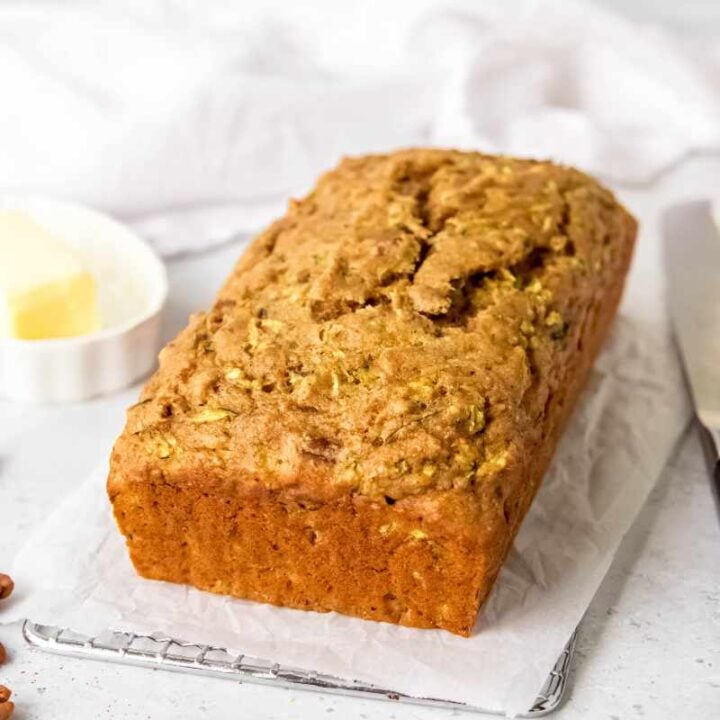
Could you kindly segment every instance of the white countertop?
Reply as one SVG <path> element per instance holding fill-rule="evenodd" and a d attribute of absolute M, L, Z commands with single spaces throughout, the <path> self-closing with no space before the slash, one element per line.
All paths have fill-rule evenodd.
<path fill-rule="evenodd" d="M 693 425 L 680 442 L 677 453 L 624 542 L 581 627 L 567 700 L 555 717 L 565 720 L 580 718 L 620 719 L 677 717 L 707 720 L 720 716 L 720 524 L 696 429 Z M 0 682 L 13 688 L 17 720 L 43 719 L 208 718 L 306 719 L 323 717 L 417 719 L 471 716 L 463 713 L 302 692 L 63 658 L 26 648 L 18 624 L 0 626 L 0 639 L 9 651 L 11 661 L 0 669 Z M 41 408 L 0 403 L 0 572 L 6 566 L 31 531 L 93 467 L 103 461 L 124 420 L 124 408 L 134 401 L 138 388 L 83 404 Z M 206 306 L 240 250 L 238 245 L 229 245 L 199 256 L 176 259 L 168 264 L 172 291 L 165 335 L 172 336 L 193 310 Z M 671 199 L 704 196 L 718 188 L 720 157 L 688 160 L 651 188 L 621 190 L 622 199 L 643 219 L 644 243 L 658 242 L 657 211 Z"/>

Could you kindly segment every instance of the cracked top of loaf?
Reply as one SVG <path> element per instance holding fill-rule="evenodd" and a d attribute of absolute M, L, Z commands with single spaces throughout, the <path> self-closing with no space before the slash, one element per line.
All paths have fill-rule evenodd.
<path fill-rule="evenodd" d="M 187 328 L 161 352 L 159 368 L 128 415 L 128 425 L 115 450 L 127 469 L 227 478 L 248 485 L 326 497 L 350 492 L 392 501 L 433 491 L 481 488 L 522 455 L 527 437 L 541 428 L 546 404 L 564 364 L 573 362 L 574 341 L 594 296 L 602 292 L 602 269 L 617 262 L 631 238 L 629 216 L 609 192 L 583 173 L 550 163 L 443 150 L 407 150 L 390 154 L 347 159 L 321 178 L 314 190 L 257 238 L 240 259 L 210 311 L 193 316 Z"/>

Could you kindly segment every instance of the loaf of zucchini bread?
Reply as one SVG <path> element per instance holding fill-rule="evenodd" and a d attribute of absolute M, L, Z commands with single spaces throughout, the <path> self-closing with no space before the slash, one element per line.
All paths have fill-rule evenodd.
<path fill-rule="evenodd" d="M 550 461 L 563 428 L 616 311 L 633 248 L 637 224 L 607 189 L 579 171 L 549 163 L 455 151 L 417 149 L 345 160 L 255 240 L 240 259 L 209 311 L 192 316 L 188 326 L 161 352 L 159 368 L 128 413 L 127 424 L 112 453 L 108 492 L 138 574 L 266 603 L 469 634 Z"/>

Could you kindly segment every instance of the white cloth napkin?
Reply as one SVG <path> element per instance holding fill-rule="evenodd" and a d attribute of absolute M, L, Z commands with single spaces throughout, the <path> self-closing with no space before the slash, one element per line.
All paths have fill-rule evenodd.
<path fill-rule="evenodd" d="M 185 2 L 98 4 L 56 1 L 39 4 L 7 2 L 0 5 L 0 193 L 37 193 L 82 201 L 103 208 L 136 225 L 164 254 L 198 249 L 242 231 L 254 230 L 282 211 L 288 195 L 304 192 L 318 174 L 343 155 L 417 144 L 447 145 L 553 158 L 577 165 L 611 180 L 646 181 L 693 149 L 720 148 L 720 64 L 717 57 L 688 52 L 658 30 L 637 26 L 594 5 L 574 0 L 355 2 Z"/>

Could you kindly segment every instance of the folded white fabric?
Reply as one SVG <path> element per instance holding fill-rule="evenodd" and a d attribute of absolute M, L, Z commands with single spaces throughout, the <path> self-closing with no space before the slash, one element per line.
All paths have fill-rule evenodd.
<path fill-rule="evenodd" d="M 636 26 L 593 5 L 573 0 L 522 0 L 518 2 L 362 2 L 348 3 L 229 2 L 209 3 L 129 3 L 109 5 L 68 2 L 0 5 L 0 193 L 38 193 L 83 201 L 115 213 L 148 235 L 163 254 L 200 249 L 235 233 L 253 230 L 280 212 L 288 195 L 300 193 L 341 155 L 419 144 L 446 145 L 552 158 L 577 165 L 614 181 L 645 182 L 692 150 L 720 147 L 720 87 L 709 55 L 702 63 L 657 30 Z"/>

